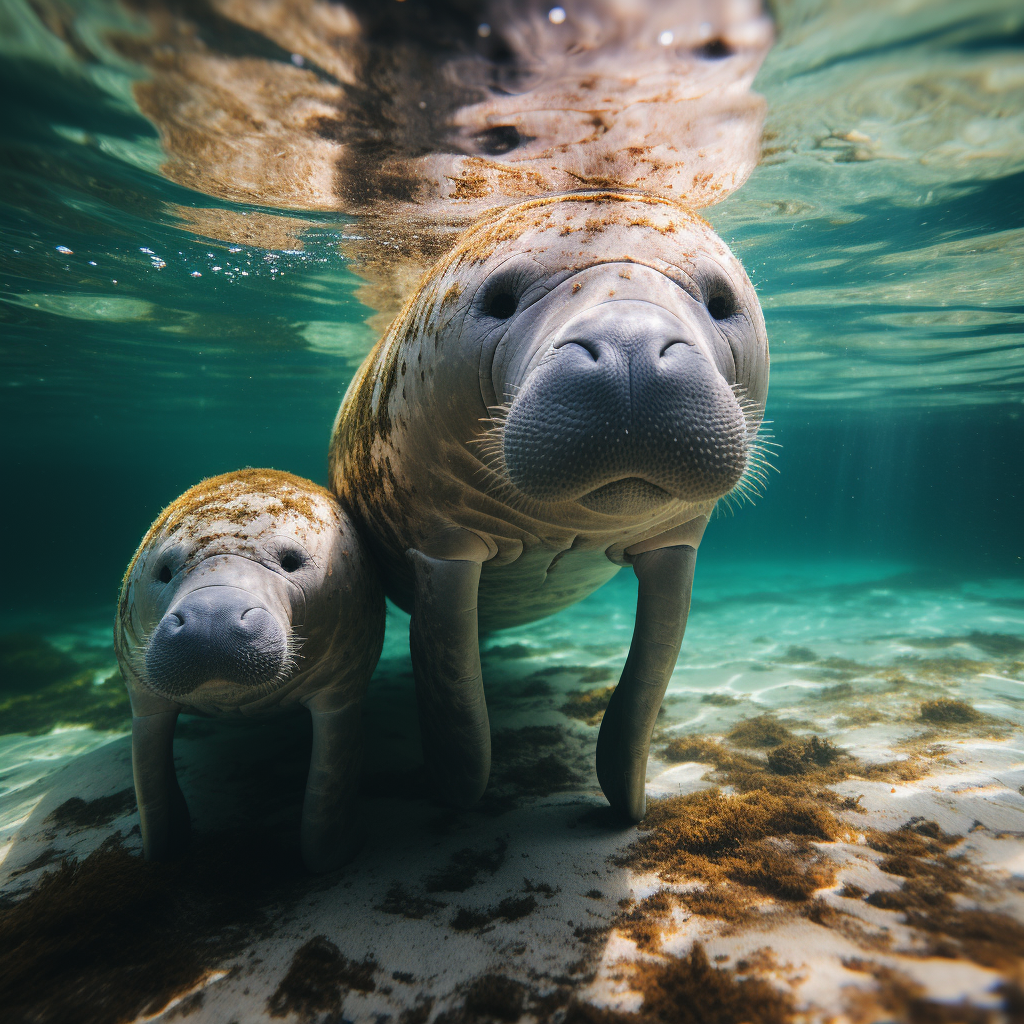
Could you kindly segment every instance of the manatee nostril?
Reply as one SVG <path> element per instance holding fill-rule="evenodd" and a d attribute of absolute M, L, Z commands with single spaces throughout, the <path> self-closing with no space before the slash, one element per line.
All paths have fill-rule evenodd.
<path fill-rule="evenodd" d="M 665 342 L 662 346 L 658 354 L 659 358 L 664 358 L 668 351 L 672 348 L 677 345 L 691 346 L 692 342 L 682 339 L 672 339 Z"/>
<path fill-rule="evenodd" d="M 594 363 L 598 362 L 600 358 L 600 348 L 597 343 L 589 339 L 574 339 L 563 340 L 555 345 L 555 349 L 566 349 L 572 347 L 578 348 L 585 352 Z"/>

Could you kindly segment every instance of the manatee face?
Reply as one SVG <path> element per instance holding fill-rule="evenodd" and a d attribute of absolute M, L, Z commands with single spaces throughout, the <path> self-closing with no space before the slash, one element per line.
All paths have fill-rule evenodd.
<path fill-rule="evenodd" d="M 183 705 L 235 706 L 265 697 L 320 668 L 335 644 L 346 584 L 352 590 L 351 537 L 346 537 L 342 513 L 330 494 L 287 474 L 250 470 L 209 480 L 187 492 L 158 519 L 144 540 L 126 578 L 120 612 L 119 651 L 122 661 L 144 689 Z"/>
<path fill-rule="evenodd" d="M 496 252 L 481 266 L 461 329 L 461 348 L 481 350 L 480 380 L 486 404 L 497 410 L 485 447 L 493 467 L 521 494 L 539 503 L 565 507 L 564 518 L 576 504 L 594 512 L 631 520 L 670 505 L 710 503 L 735 489 L 746 472 L 763 411 L 769 357 L 759 303 L 743 268 L 708 226 L 698 218 L 661 208 L 639 217 L 629 202 L 614 206 L 581 199 L 556 206 L 555 215 L 519 237 L 522 253 Z M 590 244 L 593 234 L 607 236 Z"/>

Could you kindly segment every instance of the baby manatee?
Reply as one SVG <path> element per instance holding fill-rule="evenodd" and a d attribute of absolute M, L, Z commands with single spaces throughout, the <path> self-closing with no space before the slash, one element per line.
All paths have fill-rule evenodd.
<path fill-rule="evenodd" d="M 274 470 L 248 469 L 203 480 L 168 506 L 150 527 L 124 575 L 114 632 L 115 650 L 131 698 L 133 771 L 146 859 L 166 859 L 181 851 L 189 836 L 189 814 L 175 776 L 172 743 L 179 712 L 215 717 L 268 715 L 303 706 L 311 713 L 313 728 L 312 754 L 302 813 L 301 842 L 304 864 L 313 871 L 330 870 L 352 854 L 356 844 L 351 812 L 357 789 L 361 745 L 360 704 L 381 652 L 384 627 L 384 595 L 361 541 L 333 495 L 310 481 Z"/>

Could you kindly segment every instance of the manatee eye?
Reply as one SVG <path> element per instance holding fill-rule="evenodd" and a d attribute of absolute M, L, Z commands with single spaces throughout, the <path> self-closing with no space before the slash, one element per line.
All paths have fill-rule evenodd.
<path fill-rule="evenodd" d="M 521 144 L 522 138 L 517 128 L 511 125 L 494 126 L 478 133 L 474 137 L 481 153 L 491 156 L 502 155 L 515 149 Z"/>
<path fill-rule="evenodd" d="M 169 583 L 171 580 L 173 575 L 170 568 L 167 564 L 163 564 L 157 574 L 157 578 L 160 583 L 165 584 Z"/>
<path fill-rule="evenodd" d="M 280 560 L 281 567 L 288 573 L 296 572 L 302 565 L 304 560 L 301 555 L 294 551 L 288 551 L 281 555 Z"/>
<path fill-rule="evenodd" d="M 519 298 L 508 284 L 498 284 L 489 291 L 485 298 L 483 305 L 483 311 L 485 315 L 500 320 L 507 320 L 515 313 L 519 302 Z"/>
<path fill-rule="evenodd" d="M 709 313 L 717 321 L 728 319 L 737 311 L 737 302 L 731 290 L 724 284 L 717 284 L 712 290 L 706 304 Z"/>
<path fill-rule="evenodd" d="M 698 55 L 710 59 L 721 59 L 732 55 L 734 51 L 724 40 L 717 38 L 709 41 L 700 47 L 695 51 Z"/>

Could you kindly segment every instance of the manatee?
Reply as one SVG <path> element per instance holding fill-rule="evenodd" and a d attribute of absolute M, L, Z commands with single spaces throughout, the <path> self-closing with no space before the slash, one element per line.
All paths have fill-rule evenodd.
<path fill-rule="evenodd" d="M 132 705 L 132 759 L 145 858 L 166 859 L 181 851 L 189 835 L 189 814 L 175 775 L 172 748 L 178 714 L 249 717 L 305 708 L 313 719 L 313 744 L 301 823 L 302 858 L 309 869 L 319 871 L 334 867 L 352 853 L 359 837 L 351 819 L 361 759 L 360 704 L 381 652 L 384 628 L 384 601 L 381 586 L 358 535 L 333 495 L 310 481 L 275 470 L 248 469 L 203 480 L 169 505 L 151 526 L 126 570 L 114 630 L 115 649 Z"/>
<path fill-rule="evenodd" d="M 700 216 L 666 199 L 618 191 L 586 191 L 519 203 L 482 219 L 433 268 L 353 379 L 338 413 L 330 448 L 330 484 L 380 565 L 387 595 L 412 615 L 410 637 L 424 755 L 439 796 L 461 806 L 481 796 L 489 775 L 490 736 L 479 654 L 478 632 L 527 623 L 579 601 L 628 565 L 640 580 L 635 629 L 627 661 L 602 723 L 597 748 L 597 776 L 612 807 L 630 821 L 644 817 L 646 763 L 653 726 L 682 642 L 698 545 L 716 501 L 757 481 L 763 462 L 759 432 L 767 396 L 769 356 L 762 312 L 748 276 L 725 244 Z"/>

